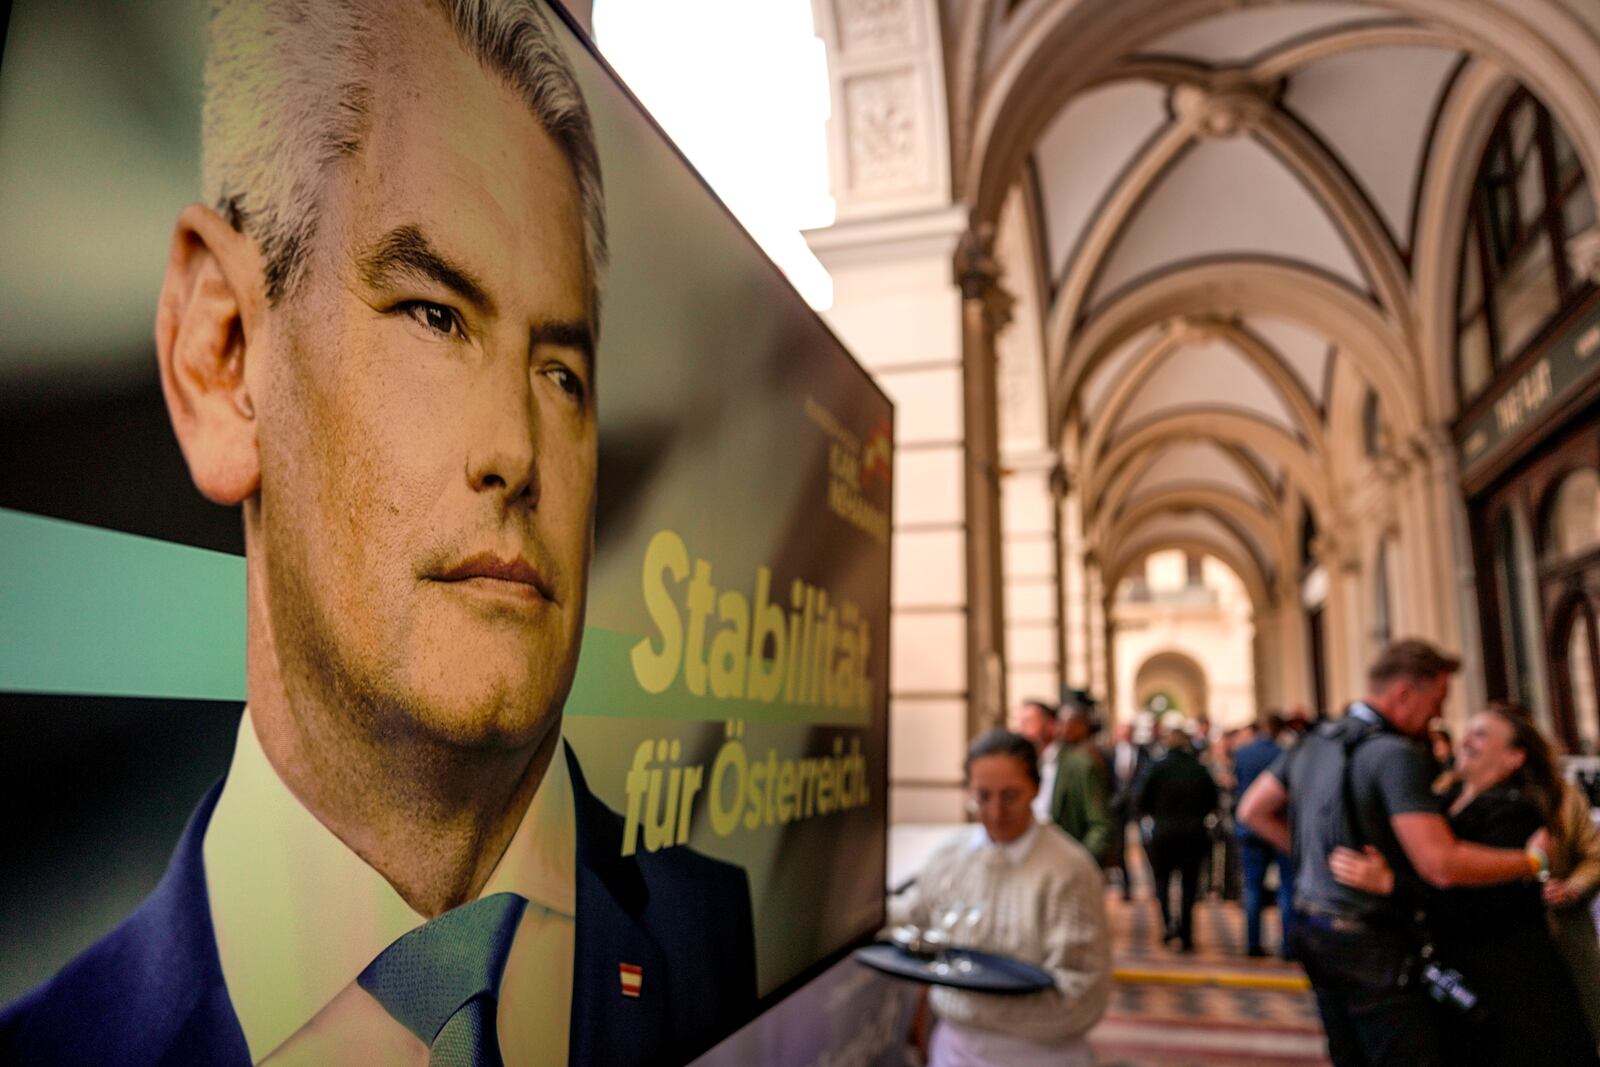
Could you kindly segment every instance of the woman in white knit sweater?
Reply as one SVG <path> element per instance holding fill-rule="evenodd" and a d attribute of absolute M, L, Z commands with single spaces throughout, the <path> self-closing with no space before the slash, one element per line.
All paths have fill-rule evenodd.
<path fill-rule="evenodd" d="M 1055 979 L 1054 989 L 1024 996 L 1002 996 L 933 986 L 929 1003 L 939 1022 L 930 1042 L 929 1067 L 1085 1067 L 1094 1061 L 1084 1036 L 1104 1012 L 1110 990 L 1110 939 L 1101 872 L 1089 852 L 1053 825 L 1035 823 L 1030 806 L 1040 784 L 1034 746 L 1023 737 L 1003 729 L 981 735 L 970 748 L 965 767 L 971 806 L 982 823 L 939 848 L 910 889 L 889 901 L 890 922 L 932 928 L 952 925 L 956 943 L 1012 956 L 1048 970 Z"/>

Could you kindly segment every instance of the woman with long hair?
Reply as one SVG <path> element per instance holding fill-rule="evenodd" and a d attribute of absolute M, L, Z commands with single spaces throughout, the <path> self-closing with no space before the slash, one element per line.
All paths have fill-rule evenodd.
<path fill-rule="evenodd" d="M 1459 971 L 1466 989 L 1478 999 L 1478 1010 L 1470 1016 L 1443 1004 L 1441 1026 L 1448 1063 L 1469 1065 L 1540 1064 L 1600 1065 L 1571 977 L 1551 938 L 1538 881 L 1456 889 L 1436 893 L 1426 913 L 1438 965 Z M 1443 797 L 1451 827 L 1458 838 L 1490 846 L 1520 847 L 1542 829 L 1548 833 L 1562 805 L 1563 790 L 1551 746 L 1521 707 L 1503 702 L 1492 704 L 1470 719 L 1457 755 L 1455 780 Z M 1392 892 L 1393 875 L 1376 851 L 1334 850 L 1328 865 L 1338 881 L 1371 892 Z"/>

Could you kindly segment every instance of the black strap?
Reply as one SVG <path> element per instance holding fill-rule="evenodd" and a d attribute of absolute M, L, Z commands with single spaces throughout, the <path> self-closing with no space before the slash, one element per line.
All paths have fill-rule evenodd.
<path fill-rule="evenodd" d="M 1348 839 L 1351 847 L 1359 851 L 1368 842 L 1360 824 L 1359 813 L 1354 803 L 1351 777 L 1354 753 L 1363 743 L 1389 730 L 1386 724 L 1375 724 L 1362 719 L 1363 725 L 1342 740 L 1344 763 L 1342 770 L 1341 788 L 1344 820 L 1348 827 Z M 1415 928 L 1408 932 L 1423 943 L 1432 940 L 1427 933 L 1427 918 L 1422 899 L 1417 896 L 1416 888 L 1399 867 L 1395 867 L 1393 887 L 1389 896 L 1390 906 L 1400 911 L 1411 910 Z"/>
<path fill-rule="evenodd" d="M 1363 721 L 1361 728 L 1353 731 L 1342 740 L 1343 764 L 1341 775 L 1341 796 L 1344 818 L 1351 847 L 1358 850 L 1367 842 L 1360 826 L 1359 813 L 1354 803 L 1352 783 L 1353 758 L 1357 748 L 1371 738 L 1383 732 L 1383 727 Z"/>
<path fill-rule="evenodd" d="M 1383 727 L 1360 720 L 1361 726 L 1341 738 L 1334 733 L 1342 726 L 1348 729 L 1349 717 L 1339 723 L 1328 723 L 1317 727 L 1315 732 L 1299 742 L 1290 753 L 1289 776 L 1291 780 L 1301 777 L 1295 766 L 1307 757 L 1307 753 L 1323 744 L 1340 746 L 1342 760 L 1339 812 L 1348 829 L 1346 833 L 1337 834 L 1336 838 L 1349 840 L 1353 847 L 1359 848 L 1364 842 L 1353 798 L 1351 767 L 1355 750 L 1367 740 L 1383 731 Z M 1302 848 L 1306 837 L 1300 831 L 1296 808 L 1291 807 L 1291 859 L 1297 871 L 1302 863 Z M 1333 809 L 1325 807 L 1323 817 L 1334 817 Z"/>

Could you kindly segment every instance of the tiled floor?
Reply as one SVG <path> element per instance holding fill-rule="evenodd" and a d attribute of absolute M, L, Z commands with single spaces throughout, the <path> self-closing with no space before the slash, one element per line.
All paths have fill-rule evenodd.
<path fill-rule="evenodd" d="M 1125 904 L 1119 890 L 1107 892 L 1114 935 L 1115 986 L 1108 1014 L 1089 1035 L 1102 1067 L 1242 1067 L 1259 1064 L 1307 1067 L 1326 1064 L 1325 1048 L 1312 997 L 1297 966 L 1275 959 L 1250 959 L 1244 956 L 1243 912 L 1239 904 L 1210 899 L 1196 907 L 1196 952 L 1182 955 L 1161 944 L 1159 915 L 1148 886 L 1137 886 L 1134 901 Z M 1269 948 L 1277 945 L 1277 916 L 1267 912 L 1264 937 Z"/>

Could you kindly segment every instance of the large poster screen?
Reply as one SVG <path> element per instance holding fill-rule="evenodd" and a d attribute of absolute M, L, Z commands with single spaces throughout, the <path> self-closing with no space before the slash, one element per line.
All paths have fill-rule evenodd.
<path fill-rule="evenodd" d="M 730 216 L 560 10 L 521 0 L 16 0 L 0 65 L 0 944 L 0 1060 L 106 1062 L 398 1062 L 496 1051 L 509 1063 L 685 1063 L 879 926 L 884 878 L 891 405 Z"/>

